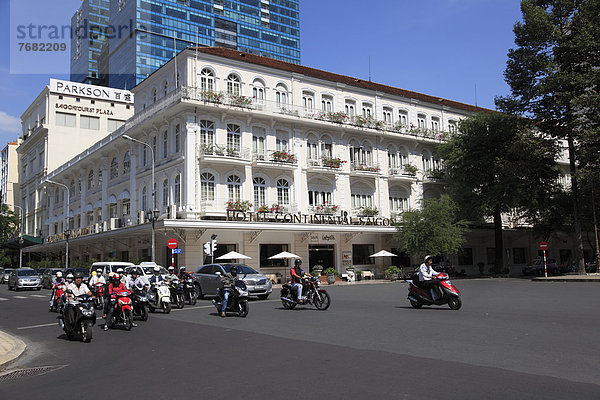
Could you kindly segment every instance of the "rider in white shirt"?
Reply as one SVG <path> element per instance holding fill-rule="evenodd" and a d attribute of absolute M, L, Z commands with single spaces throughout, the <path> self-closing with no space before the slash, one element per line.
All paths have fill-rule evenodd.
<path fill-rule="evenodd" d="M 433 256 L 427 255 L 424 260 L 424 263 L 421 264 L 418 271 L 419 280 L 419 284 L 422 288 L 431 290 L 432 297 L 435 302 L 437 297 L 436 293 L 435 288 L 438 284 L 437 280 L 433 279 L 433 277 L 438 275 L 439 273 L 430 266 L 433 264 Z"/>
<path fill-rule="evenodd" d="M 97 283 L 104 285 L 106 284 L 106 280 L 102 274 L 102 270 L 101 268 L 97 269 L 95 276 L 93 273 L 89 281 L 89 285 L 90 287 L 94 287 Z"/>

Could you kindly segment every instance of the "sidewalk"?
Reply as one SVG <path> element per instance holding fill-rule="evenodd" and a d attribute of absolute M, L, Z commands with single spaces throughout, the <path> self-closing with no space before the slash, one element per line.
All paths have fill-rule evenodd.
<path fill-rule="evenodd" d="M 3 369 L 6 365 L 19 357 L 25 350 L 26 346 L 24 342 L 17 338 L 1 331 L 0 332 L 0 369 Z"/>
<path fill-rule="evenodd" d="M 376 279 L 372 280 L 364 280 L 351 282 L 343 281 L 336 281 L 334 285 L 329 285 L 325 282 L 320 285 L 325 288 L 329 286 L 352 286 L 363 285 L 386 284 L 390 284 L 400 282 L 405 282 L 401 279 L 393 282 L 388 280 L 380 279 Z M 282 286 L 282 284 L 272 284 L 273 289 L 280 289 Z"/>
<path fill-rule="evenodd" d="M 572 275 L 555 276 L 545 277 L 538 277 L 532 278 L 532 281 L 540 281 L 563 282 L 600 282 L 600 273 L 587 273 L 589 274 L 581 275 L 574 274 Z"/>

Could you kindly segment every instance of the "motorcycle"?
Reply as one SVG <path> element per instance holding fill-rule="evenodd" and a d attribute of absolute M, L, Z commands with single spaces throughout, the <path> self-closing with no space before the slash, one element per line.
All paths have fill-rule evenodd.
<path fill-rule="evenodd" d="M 148 309 L 147 311 L 148 303 L 147 294 L 145 289 L 134 288 L 131 295 L 132 303 L 133 315 L 140 317 L 142 321 L 148 321 Z"/>
<path fill-rule="evenodd" d="M 197 303 L 197 295 L 196 290 L 194 285 L 194 281 L 192 277 L 188 275 L 183 279 L 184 283 L 183 294 L 184 294 L 184 298 L 189 304 L 193 306 Z"/>
<path fill-rule="evenodd" d="M 162 309 L 164 313 L 168 314 L 171 310 L 170 290 L 166 282 L 161 281 L 148 291 L 147 295 L 148 303 L 148 308 L 151 313 L 154 313 L 156 309 Z"/>
<path fill-rule="evenodd" d="M 237 280 L 230 292 L 227 303 L 226 312 L 237 312 L 239 317 L 246 317 L 249 311 L 249 304 L 247 299 L 248 295 L 248 291 L 245 282 L 241 280 Z M 224 298 L 223 295 L 223 290 L 219 290 L 217 298 L 213 300 L 213 304 L 216 308 L 218 313 L 221 313 Z"/>
<path fill-rule="evenodd" d="M 168 282 L 170 293 L 171 303 L 175 305 L 178 309 L 182 309 L 185 303 L 184 292 L 184 283 L 178 279 L 174 279 Z"/>
<path fill-rule="evenodd" d="M 319 277 L 311 277 L 303 280 L 302 299 L 305 304 L 312 304 L 319 310 L 325 310 L 329 308 L 330 304 L 330 297 L 326 290 L 319 288 L 320 282 Z M 285 283 L 282 287 L 280 296 L 284 309 L 294 309 L 298 303 L 295 299 L 297 298 L 296 291 L 297 289 L 289 283 Z"/>
<path fill-rule="evenodd" d="M 453 285 L 447 273 L 441 273 L 433 278 L 439 280 L 439 290 L 436 289 L 436 299 L 434 300 L 431 293 L 431 290 L 421 288 L 418 284 L 418 275 L 414 275 L 411 279 L 406 281 L 409 283 L 408 291 L 409 289 L 408 298 L 412 306 L 417 309 L 421 308 L 424 305 L 443 305 L 447 304 L 453 310 L 457 310 L 461 308 L 462 303 L 459 290 Z"/>
<path fill-rule="evenodd" d="M 91 290 L 94 296 L 95 297 L 94 302 L 95 309 L 102 309 L 104 306 L 104 284 L 101 283 L 97 283 L 93 286 L 92 286 Z"/>
<path fill-rule="evenodd" d="M 57 317 L 59 326 L 66 334 L 69 340 L 72 340 L 76 334 L 81 335 L 83 342 L 90 342 L 92 339 L 92 327 L 96 322 L 96 315 L 93 303 L 93 298 L 85 294 L 76 297 L 77 304 L 74 305 L 75 311 L 75 319 L 69 324 L 65 323 L 65 317 L 62 313 Z"/>
<path fill-rule="evenodd" d="M 131 330 L 133 323 L 133 313 L 132 302 L 130 297 L 131 293 L 130 291 L 121 291 L 117 293 L 112 295 L 111 299 L 113 310 L 111 317 L 106 321 L 108 328 L 113 328 L 117 323 L 122 322 L 127 330 Z"/>
<path fill-rule="evenodd" d="M 63 309 L 64 303 L 63 298 L 65 286 L 64 285 L 60 285 L 53 289 L 50 303 L 49 312 L 58 312 Z"/>

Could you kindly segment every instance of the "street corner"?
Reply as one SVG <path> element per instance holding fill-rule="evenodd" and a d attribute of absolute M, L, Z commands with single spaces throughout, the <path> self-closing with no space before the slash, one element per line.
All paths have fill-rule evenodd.
<path fill-rule="evenodd" d="M 0 330 L 0 374 L 5 369 L 8 364 L 17 359 L 22 355 L 26 348 L 26 344 L 18 338 L 8 334 Z"/>

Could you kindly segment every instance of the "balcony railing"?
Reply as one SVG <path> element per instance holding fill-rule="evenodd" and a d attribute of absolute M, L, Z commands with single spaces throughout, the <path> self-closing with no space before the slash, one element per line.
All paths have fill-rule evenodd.
<path fill-rule="evenodd" d="M 403 167 L 389 167 L 388 172 L 390 176 L 397 176 L 410 177 L 412 178 L 416 176 L 416 173 L 411 170 L 408 170 Z"/>
<path fill-rule="evenodd" d="M 251 160 L 251 155 L 249 148 L 238 148 L 218 145 L 210 144 L 201 144 L 199 147 L 199 155 L 201 159 L 209 156 L 235 158 L 246 160 Z"/>
<path fill-rule="evenodd" d="M 369 172 L 376 173 L 380 171 L 380 167 L 378 163 L 368 162 L 359 162 L 355 161 L 351 163 L 351 169 L 352 171 L 363 172 Z"/>

